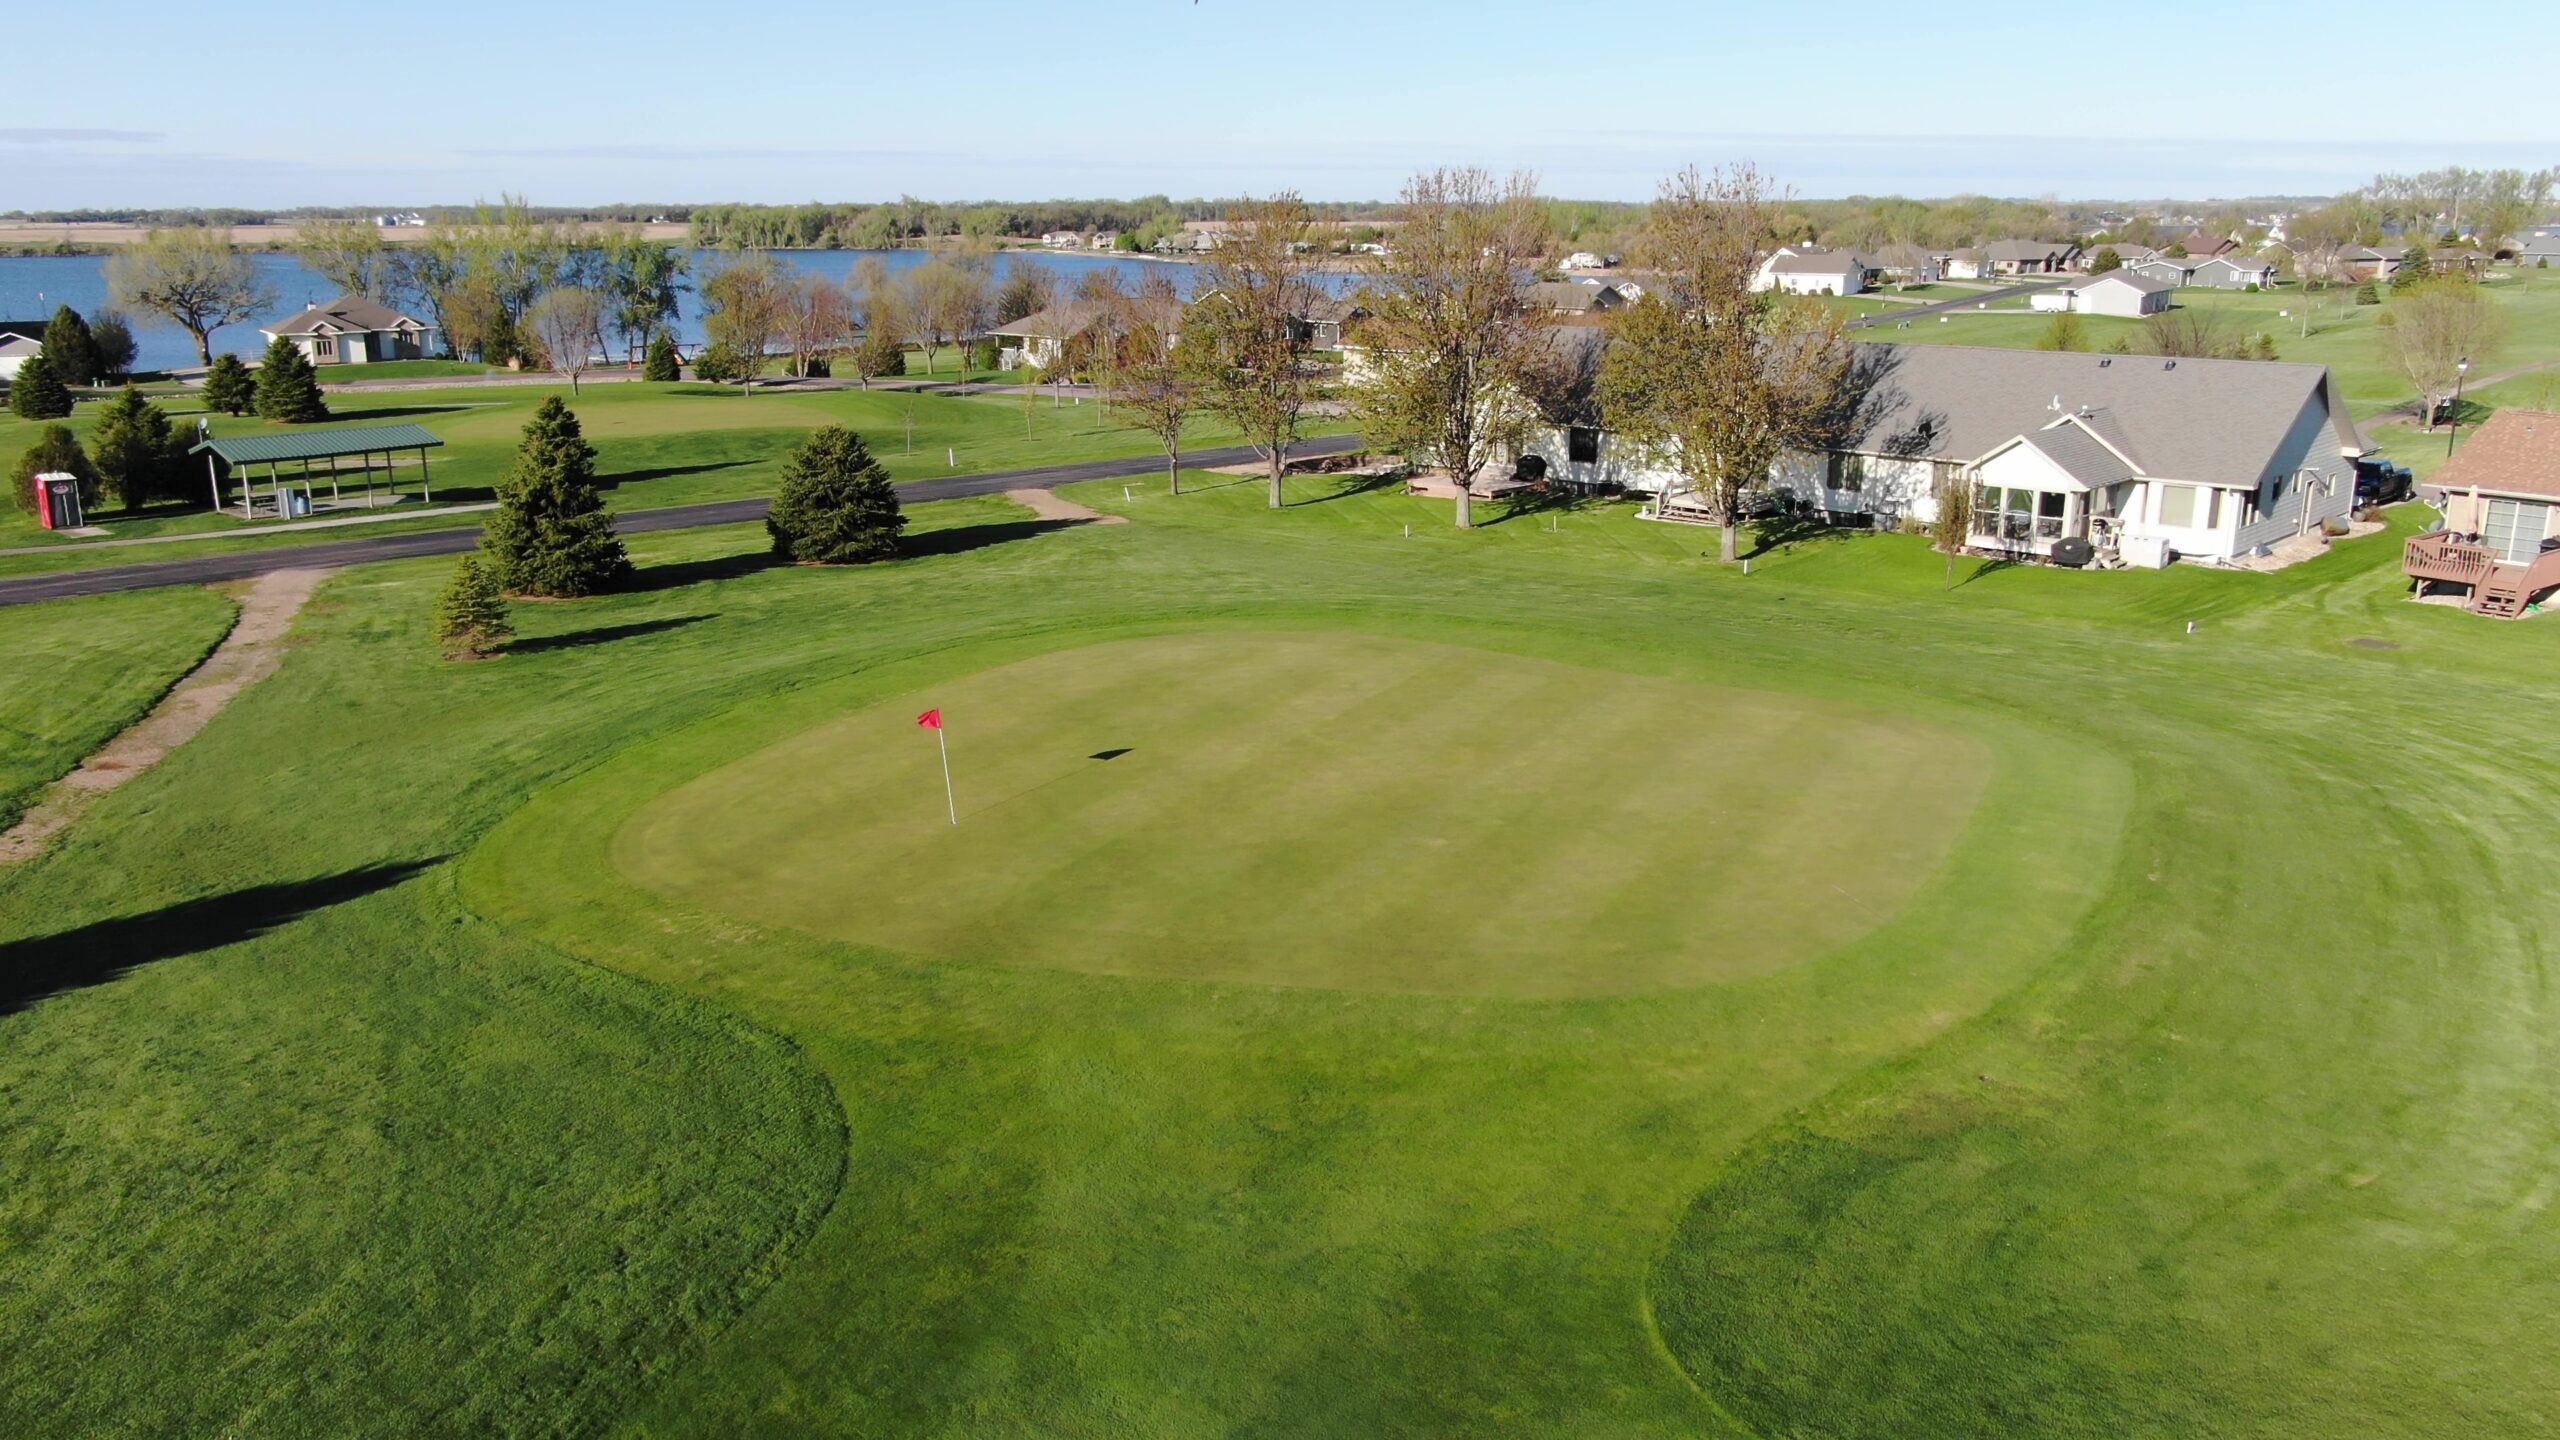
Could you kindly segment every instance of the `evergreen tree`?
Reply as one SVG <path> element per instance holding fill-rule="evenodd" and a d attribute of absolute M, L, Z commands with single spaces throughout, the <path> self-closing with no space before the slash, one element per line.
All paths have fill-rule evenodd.
<path fill-rule="evenodd" d="M 58 307 L 47 325 L 42 342 L 43 352 L 59 380 L 67 386 L 86 386 L 95 383 L 100 373 L 97 348 L 89 326 L 78 312 L 67 305 Z"/>
<path fill-rule="evenodd" d="M 436 602 L 434 612 L 434 641 L 447 660 L 476 660 L 497 652 L 513 635 L 509 609 L 495 573 L 476 556 L 464 555 Z"/>
<path fill-rule="evenodd" d="M 96 356 L 96 377 L 100 383 L 129 376 L 138 353 L 138 346 L 129 323 L 122 315 L 110 311 L 102 314 L 89 328 Z"/>
<path fill-rule="evenodd" d="M 288 338 L 279 335 L 269 346 L 255 377 L 255 411 L 261 418 L 288 423 L 307 423 L 329 419 L 329 412 L 320 391 L 314 366 Z"/>
<path fill-rule="evenodd" d="M 74 400 L 68 389 L 53 369 L 48 356 L 41 352 L 22 363 L 11 384 L 10 405 L 12 413 L 23 419 L 37 420 L 60 419 L 71 414 Z"/>
<path fill-rule="evenodd" d="M 257 384 L 255 376 L 236 356 L 224 352 L 213 359 L 203 381 L 202 398 L 208 409 L 238 417 L 249 412 L 257 401 Z"/>
<path fill-rule="evenodd" d="M 672 382 L 681 379 L 680 359 L 671 334 L 662 329 L 653 335 L 647 347 L 643 367 L 643 379 L 652 382 Z"/>
<path fill-rule="evenodd" d="M 90 443 L 94 463 L 109 488 L 127 509 L 134 509 L 175 494 L 177 477 L 184 462 L 185 441 L 173 428 L 167 414 L 129 385 L 99 410 Z"/>
<path fill-rule="evenodd" d="M 486 529 L 482 543 L 505 591 L 515 594 L 560 597 L 587 596 L 627 580 L 632 568 L 596 485 L 593 447 L 585 442 L 576 417 L 556 394 L 546 400 L 526 426 L 511 471 L 499 490 L 499 507 Z"/>
<path fill-rule="evenodd" d="M 2095 253 L 2089 267 L 2089 274 L 2096 275 L 2111 272 L 2122 268 L 2124 263 L 2120 252 L 2112 246 L 2104 246 Z"/>
<path fill-rule="evenodd" d="M 2432 271 L 2432 262 L 2428 252 L 2423 246 L 2412 246 L 2407 249 L 2402 263 L 2392 276 L 2392 282 L 2395 287 L 2411 286 L 2430 278 Z"/>
<path fill-rule="evenodd" d="M 21 454 L 13 468 L 10 489 L 13 502 L 20 511 L 33 515 L 36 505 L 33 478 L 40 474 L 68 473 L 77 479 L 84 508 L 94 507 L 100 499 L 98 473 L 69 426 L 57 423 L 44 426 L 31 446 Z"/>
<path fill-rule="evenodd" d="M 2353 302 L 2360 306 L 2381 304 L 2381 298 L 2374 280 L 2368 278 L 2359 283 L 2353 292 Z"/>
<path fill-rule="evenodd" d="M 802 563 L 859 563 L 895 557 L 906 520 L 887 472 L 855 432 L 837 425 L 816 430 L 786 457 L 767 522 L 776 553 Z"/>

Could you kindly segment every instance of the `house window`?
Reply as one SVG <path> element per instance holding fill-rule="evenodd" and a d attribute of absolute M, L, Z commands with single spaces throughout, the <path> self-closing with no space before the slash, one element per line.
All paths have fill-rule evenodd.
<path fill-rule="evenodd" d="M 1597 463 L 1600 453 L 1600 431 L 1594 427 L 1570 427 L 1567 432 L 1569 462 L 1580 464 Z"/>
<path fill-rule="evenodd" d="M 2159 505 L 2159 523 L 2165 526 L 2190 527 L 2195 523 L 2195 487 L 2183 485 L 2166 485 L 2162 487 Z"/>
<path fill-rule="evenodd" d="M 336 358 L 337 352 L 336 340 L 332 337 L 322 336 L 316 338 L 314 346 L 315 358 L 323 360 L 331 360 Z"/>
<path fill-rule="evenodd" d="M 2508 563 L 2527 563 L 2538 554 L 2548 527 L 2548 507 L 2543 504 L 2506 499 L 2491 499 L 2488 503 L 2482 532 L 2484 541 Z"/>
<path fill-rule="evenodd" d="M 1831 490 L 1853 495 L 1861 493 L 1863 488 L 1863 458 L 1832 451 L 1826 457 L 1826 484 Z"/>

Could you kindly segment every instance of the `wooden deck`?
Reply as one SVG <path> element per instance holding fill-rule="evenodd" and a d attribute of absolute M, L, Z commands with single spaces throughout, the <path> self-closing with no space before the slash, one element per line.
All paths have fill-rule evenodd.
<path fill-rule="evenodd" d="M 2520 617 L 2533 597 L 2560 585 L 2560 551 L 2544 551 L 2525 563 L 2508 563 L 2488 546 L 2439 533 L 2414 536 L 2404 544 L 2403 571 L 2416 581 L 2458 584 L 2469 588 L 2468 608 L 2476 613 L 2504 618 Z"/>

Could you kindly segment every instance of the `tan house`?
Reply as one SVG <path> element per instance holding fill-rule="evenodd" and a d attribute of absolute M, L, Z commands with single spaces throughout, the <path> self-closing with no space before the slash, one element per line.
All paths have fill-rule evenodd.
<path fill-rule="evenodd" d="M 362 295 L 344 295 L 261 329 L 267 339 L 287 338 L 314 364 L 354 364 L 427 358 L 427 340 L 434 327 Z"/>
<path fill-rule="evenodd" d="M 2503 617 L 2517 617 L 2560 584 L 2560 432 L 2560 413 L 2510 408 L 2497 411 L 2419 491 L 2420 497 L 2444 512 L 2444 529 L 2413 537 L 2404 546 L 2403 568 L 2419 595 L 2459 594 L 2473 612 Z"/>

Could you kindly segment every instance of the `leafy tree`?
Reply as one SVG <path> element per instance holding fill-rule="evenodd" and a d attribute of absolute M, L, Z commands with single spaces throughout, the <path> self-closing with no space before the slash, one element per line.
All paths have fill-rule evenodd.
<path fill-rule="evenodd" d="M 604 299 L 595 291 L 571 285 L 546 291 L 535 299 L 526 312 L 523 329 L 543 351 L 548 367 L 567 376 L 575 395 L 592 346 L 600 341 L 604 317 Z"/>
<path fill-rule="evenodd" d="M 2075 312 L 2063 311 L 2055 314 L 2038 338 L 2035 349 L 2049 351 L 2078 351 L 2086 348 L 2086 326 L 2082 317 Z"/>
<path fill-rule="evenodd" d="M 681 379 L 681 363 L 673 337 L 668 331 L 661 329 L 654 333 L 649 342 L 643 363 L 643 379 L 652 382 L 672 382 Z"/>
<path fill-rule="evenodd" d="M 31 515 L 36 507 L 33 478 L 41 474 L 65 473 L 76 477 L 84 508 L 94 507 L 101 501 L 99 474 L 70 427 L 56 423 L 44 425 L 31 445 L 18 458 L 12 470 L 10 493 L 18 509 Z"/>
<path fill-rule="evenodd" d="M 687 253 L 670 244 L 647 239 L 634 231 L 617 237 L 607 245 L 601 289 L 610 304 L 610 321 L 626 349 L 643 336 L 659 332 L 676 319 L 690 261 Z"/>
<path fill-rule="evenodd" d="M 2352 293 L 2355 305 L 2364 306 L 2377 305 L 2381 303 L 2381 296 L 2376 282 L 2369 278 L 2360 282 Z"/>
<path fill-rule="evenodd" d="M 1618 316 L 1616 341 L 1602 362 L 1602 408 L 1614 430 L 1663 458 L 1720 525 L 1722 560 L 1735 563 L 1745 496 L 1765 483 L 1771 467 L 1789 447 L 1817 447 L 1842 404 L 1857 404 L 1854 349 L 1843 340 L 1841 314 L 1817 302 L 1753 289 L 1752 282 L 1783 196 L 1748 162 L 1707 176 L 1690 167 L 1664 184 L 1648 218 L 1647 244 L 1662 281 Z"/>
<path fill-rule="evenodd" d="M 2162 250 L 2162 255 L 2169 258 L 2189 258 L 2190 250 L 2181 242 L 2173 242 Z"/>
<path fill-rule="evenodd" d="M 1528 321 L 1526 282 L 1545 245 L 1545 215 L 1526 173 L 1501 182 L 1482 169 L 1468 167 L 1418 174 L 1403 187 L 1403 208 L 1408 218 L 1392 254 L 1379 268 L 1369 329 L 1371 377 L 1359 390 L 1356 404 L 1366 434 L 1378 444 L 1396 448 L 1448 476 L 1458 493 L 1454 516 L 1459 529 L 1472 526 L 1472 482 L 1479 470 L 1517 449 L 1534 414 L 1520 398 L 1524 370 L 1547 343 L 1541 329 Z"/>
<path fill-rule="evenodd" d="M 314 366 L 288 338 L 280 335 L 273 340 L 264 355 L 255 380 L 255 411 L 261 418 L 287 423 L 308 423 L 329 419 L 329 412 L 320 391 Z"/>
<path fill-rule="evenodd" d="M 91 330 L 81 315 L 67 304 L 59 306 L 46 327 L 42 341 L 43 352 L 58 379 L 67 386 L 86 386 L 94 384 L 100 376 L 99 358 Z"/>
<path fill-rule="evenodd" d="M 108 310 L 89 326 L 97 363 L 96 379 L 102 381 L 128 376 L 138 353 L 138 346 L 129 323 L 122 315 Z"/>
<path fill-rule="evenodd" d="M 749 393 L 775 340 L 786 332 L 797 286 L 794 277 L 769 255 L 755 254 L 731 262 L 705 279 L 700 289 L 707 308 L 703 323 L 711 341 L 737 359 L 735 369 L 725 367 L 721 378 L 739 381 L 742 395 Z M 707 380 L 714 378 L 697 363 L 697 376 Z"/>
<path fill-rule="evenodd" d="M 495 653 L 514 635 L 508 604 L 492 569 L 475 556 L 465 555 L 459 560 L 451 578 L 438 597 L 434 609 L 434 639 L 447 660 L 477 660 Z"/>
<path fill-rule="evenodd" d="M 234 416 L 246 414 L 255 406 L 257 391 L 256 376 L 235 356 L 227 352 L 215 357 L 204 378 L 202 392 L 203 401 L 209 409 Z"/>
<path fill-rule="evenodd" d="M 129 384 L 98 411 L 90 442 L 94 463 L 109 488 L 128 510 L 179 494 L 179 477 L 185 461 L 186 439 L 174 429 L 167 414 Z"/>
<path fill-rule="evenodd" d="M 2092 258 L 2089 271 L 2092 275 L 2103 274 L 2123 268 L 2124 261 L 2119 251 L 2112 246 L 2102 246 Z"/>
<path fill-rule="evenodd" d="M 1050 307 L 1057 302 L 1057 274 L 1043 264 L 1022 262 L 1011 265 L 1002 284 L 996 289 L 993 301 L 993 318 L 998 325 L 1006 325 Z"/>
<path fill-rule="evenodd" d="M 2499 347 L 2505 331 L 2505 313 L 2489 300 L 2478 284 L 2460 276 L 2446 276 L 2412 288 L 2396 284 L 2392 304 L 2374 330 L 2385 356 L 2405 376 L 2421 398 L 2426 425 L 2432 429 L 2446 399 L 2458 385 L 2464 360 L 2486 360 Z"/>
<path fill-rule="evenodd" d="M 1168 494 L 1179 495 L 1179 464 L 1184 428 L 1202 403 L 1197 377 L 1204 365 L 1203 342 L 1180 329 L 1180 304 L 1168 279 L 1152 275 L 1142 293 L 1128 302 L 1128 320 L 1121 326 L 1122 354 L 1109 371 L 1105 400 L 1154 436 L 1167 456 Z"/>
<path fill-rule="evenodd" d="M 40 352 L 23 362 L 11 383 L 10 404 L 12 413 L 23 419 L 38 420 L 59 419 L 72 414 L 73 397 L 55 372 L 48 356 Z"/>
<path fill-rule="evenodd" d="M 308 268 L 320 274 L 343 294 L 387 298 L 392 274 L 389 251 L 378 226 L 367 218 L 301 220 L 296 223 L 294 249 L 297 258 Z"/>
<path fill-rule="evenodd" d="M 116 307 L 166 321 L 187 331 L 196 342 L 200 363 L 211 363 L 210 332 L 219 326 L 248 319 L 275 304 L 274 294 L 224 234 L 202 229 L 150 231 L 142 242 L 112 255 L 105 270 L 110 293 Z"/>
<path fill-rule="evenodd" d="M 776 553 L 802 563 L 860 563 L 895 557 L 905 520 L 888 473 L 855 432 L 840 426 L 826 426 L 814 432 L 785 458 L 767 523 Z"/>
<path fill-rule="evenodd" d="M 481 542 L 505 591 L 515 594 L 564 597 L 585 596 L 609 589 L 627 580 L 632 568 L 596 484 L 594 448 L 584 440 L 579 422 L 559 396 L 549 396 L 526 425 L 510 473 L 499 489 L 499 503 Z"/>

